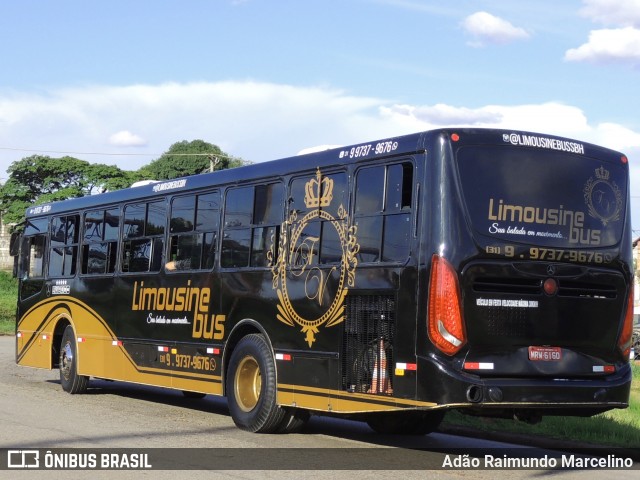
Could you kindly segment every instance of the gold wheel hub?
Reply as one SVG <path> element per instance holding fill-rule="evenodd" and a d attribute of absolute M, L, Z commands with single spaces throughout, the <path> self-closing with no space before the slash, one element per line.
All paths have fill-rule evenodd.
<path fill-rule="evenodd" d="M 242 359 L 236 371 L 234 382 L 235 392 L 235 397 L 238 405 L 242 411 L 249 412 L 256 406 L 260 398 L 261 382 L 261 375 L 259 365 L 256 359 L 252 356 L 247 356 Z"/>

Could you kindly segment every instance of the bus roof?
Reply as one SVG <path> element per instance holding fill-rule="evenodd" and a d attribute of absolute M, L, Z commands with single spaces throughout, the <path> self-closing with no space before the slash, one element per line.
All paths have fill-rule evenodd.
<path fill-rule="evenodd" d="M 238 185 L 258 179 L 277 178 L 295 172 L 309 171 L 371 159 L 424 152 L 437 136 L 449 137 L 456 132 L 459 143 L 510 143 L 512 138 L 530 138 L 533 147 L 548 148 L 550 142 L 571 142 L 584 148 L 584 154 L 588 150 L 591 155 L 606 156 L 619 153 L 594 145 L 549 135 L 510 130 L 458 128 L 444 128 L 367 142 L 269 161 L 255 164 L 169 180 L 144 182 L 145 184 L 116 191 L 59 201 L 27 208 L 26 214 L 27 218 L 64 212 L 70 212 L 140 200 L 215 186 Z"/>

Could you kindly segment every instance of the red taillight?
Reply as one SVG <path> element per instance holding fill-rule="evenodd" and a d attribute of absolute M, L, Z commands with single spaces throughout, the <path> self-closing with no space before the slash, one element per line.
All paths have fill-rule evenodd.
<path fill-rule="evenodd" d="M 437 255 L 433 255 L 432 260 L 429 294 L 428 335 L 433 344 L 445 354 L 452 355 L 458 352 L 466 342 L 466 338 L 462 318 L 460 304 L 460 294 L 456 272 L 450 264 L 443 258 Z"/>
<path fill-rule="evenodd" d="M 629 358 L 630 354 L 633 332 L 634 288 L 632 283 L 630 289 L 624 323 L 618 341 L 618 348 L 622 353 L 624 358 Z"/>

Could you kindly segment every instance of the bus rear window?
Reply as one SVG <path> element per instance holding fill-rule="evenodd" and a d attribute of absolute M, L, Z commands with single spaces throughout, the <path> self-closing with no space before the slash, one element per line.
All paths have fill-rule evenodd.
<path fill-rule="evenodd" d="M 619 243 L 623 231 L 627 182 L 626 169 L 623 165 L 584 156 L 543 150 L 503 146 L 466 146 L 457 150 L 457 162 L 467 212 L 476 233 L 515 243 L 530 244 L 562 248 L 597 247 L 608 247 Z"/>

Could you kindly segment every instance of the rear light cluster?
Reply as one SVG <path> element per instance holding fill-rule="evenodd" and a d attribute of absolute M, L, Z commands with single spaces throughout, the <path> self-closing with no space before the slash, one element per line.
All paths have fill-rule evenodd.
<path fill-rule="evenodd" d="M 629 358 L 631 349 L 633 330 L 633 318 L 634 288 L 632 283 L 629 292 L 625 317 L 622 329 L 618 341 L 618 347 L 624 358 Z"/>
<path fill-rule="evenodd" d="M 454 355 L 466 344 L 466 338 L 461 311 L 460 291 L 456 272 L 449 262 L 439 255 L 434 254 L 432 258 L 431 274 L 429 292 L 428 332 L 430 340 L 439 350 L 448 355 Z"/>

